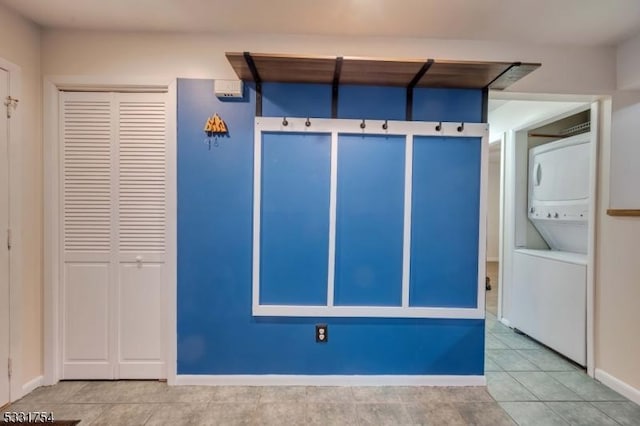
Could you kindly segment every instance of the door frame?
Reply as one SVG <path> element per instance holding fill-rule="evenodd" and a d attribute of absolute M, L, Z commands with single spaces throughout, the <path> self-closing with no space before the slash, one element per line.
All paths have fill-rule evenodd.
<path fill-rule="evenodd" d="M 23 181 L 21 173 L 22 145 L 22 109 L 19 104 L 12 112 L 12 116 L 8 123 L 9 129 L 8 141 L 9 151 L 9 164 L 14 166 L 9 168 L 9 217 L 12 233 L 11 237 L 12 243 L 9 262 L 9 284 L 10 298 L 9 302 L 10 318 L 9 332 L 10 336 L 9 355 L 12 361 L 12 376 L 10 382 L 10 398 L 12 402 L 22 397 L 26 392 L 23 386 L 22 367 L 22 286 L 22 195 Z M 9 91 L 12 96 L 21 99 L 21 67 L 0 57 L 0 67 L 9 72 Z M 1 105 L 5 106 L 3 99 Z"/>
<path fill-rule="evenodd" d="M 500 221 L 500 246 L 499 250 L 500 274 L 500 281 L 498 307 L 498 320 L 510 327 L 509 319 L 503 317 L 503 305 L 506 301 L 503 292 L 512 278 L 503 281 L 502 277 L 511 276 L 511 269 L 507 269 L 505 258 L 510 257 L 513 251 L 515 220 L 514 206 L 506 203 L 507 191 L 516 192 L 513 187 L 507 188 L 506 184 L 514 176 L 508 175 L 507 162 L 515 162 L 514 152 L 508 152 L 512 156 L 507 158 L 506 148 L 509 140 L 517 140 L 518 136 L 524 134 L 529 130 L 541 126 L 582 111 L 590 110 L 592 117 L 597 117 L 597 122 L 592 121 L 591 134 L 591 153 L 589 190 L 591 198 L 589 205 L 589 226 L 588 257 L 586 288 L 586 369 L 589 376 L 594 377 L 596 361 L 595 356 L 595 272 L 598 267 L 596 256 L 596 239 L 599 217 L 598 206 L 600 195 L 598 188 L 601 170 L 599 157 L 607 135 L 602 131 L 610 125 L 610 116 L 604 114 L 609 95 L 561 95 L 521 93 L 494 93 L 491 99 L 514 100 L 579 102 L 585 104 L 562 113 L 557 113 L 533 119 L 507 130 L 502 136 L 501 189 L 500 210 L 503 216 Z M 511 220 L 506 219 L 511 214 Z M 512 266 L 511 260 L 508 265 Z M 513 193 L 510 198 L 513 200 Z"/>
<path fill-rule="evenodd" d="M 168 127 L 167 140 L 168 144 L 167 197 L 168 214 L 166 264 L 169 285 L 163 296 L 165 305 L 162 321 L 166 325 L 164 335 L 164 355 L 166 362 L 166 377 L 169 385 L 175 384 L 177 364 L 177 178 L 176 172 L 177 128 L 177 83 L 175 78 L 141 77 L 122 76 L 116 77 L 90 76 L 44 76 L 43 136 L 44 150 L 44 204 L 45 208 L 44 227 L 44 385 L 53 385 L 61 379 L 60 317 L 59 306 L 60 295 L 59 268 L 61 255 L 59 247 L 60 235 L 60 205 L 59 120 L 59 91 L 64 90 L 134 92 L 167 92 Z"/>

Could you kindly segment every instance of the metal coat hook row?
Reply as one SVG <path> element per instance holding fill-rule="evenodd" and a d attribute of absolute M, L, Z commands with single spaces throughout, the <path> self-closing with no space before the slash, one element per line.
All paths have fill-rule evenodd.
<path fill-rule="evenodd" d="M 288 122 L 286 118 L 287 117 L 283 117 L 282 125 L 286 127 L 287 125 L 288 127 Z"/>
<path fill-rule="evenodd" d="M 308 116 L 305 122 L 305 126 L 307 127 L 310 127 L 311 125 L 311 123 L 309 118 Z"/>
<path fill-rule="evenodd" d="M 388 120 L 385 120 L 383 124 L 382 123 L 382 128 L 383 130 L 387 130 L 388 128 Z"/>
<path fill-rule="evenodd" d="M 462 132 L 464 129 L 464 122 L 463 122 L 457 127 L 457 131 L 459 132 Z"/>
<path fill-rule="evenodd" d="M 362 129 L 365 129 L 366 128 L 366 124 L 364 119 L 363 119 L 360 125 L 361 130 Z"/>
<path fill-rule="evenodd" d="M 441 120 L 438 124 L 437 126 L 436 124 L 435 130 L 438 131 L 438 132 L 442 130 L 442 123 Z"/>

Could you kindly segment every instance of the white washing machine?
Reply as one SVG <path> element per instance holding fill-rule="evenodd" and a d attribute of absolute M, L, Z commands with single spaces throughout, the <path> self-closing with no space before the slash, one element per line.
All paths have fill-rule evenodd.
<path fill-rule="evenodd" d="M 514 255 L 512 312 L 511 325 L 583 366 L 586 365 L 586 291 L 590 167 L 590 132 L 578 135 L 529 149 L 529 218 L 549 246 L 550 250 L 517 249 Z"/>

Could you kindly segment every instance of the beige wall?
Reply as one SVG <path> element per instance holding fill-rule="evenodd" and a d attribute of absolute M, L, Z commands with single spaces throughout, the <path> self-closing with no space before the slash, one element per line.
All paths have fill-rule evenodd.
<path fill-rule="evenodd" d="M 542 68 L 512 87 L 513 91 L 540 93 L 610 94 L 616 87 L 616 53 L 614 48 L 583 48 L 574 46 L 566 48 L 474 41 L 332 37 L 191 35 L 163 34 L 120 34 L 56 31 L 44 31 L 42 42 L 42 69 L 44 75 L 110 75 L 157 76 L 195 78 L 234 78 L 234 74 L 223 55 L 225 51 L 250 51 L 348 55 L 439 58 L 478 60 L 538 61 L 543 63 Z M 640 223 L 636 220 L 612 219 L 601 213 L 608 205 L 608 158 L 605 154 L 602 159 L 600 179 L 600 215 L 598 225 L 599 256 L 597 276 L 596 325 L 597 337 L 596 341 L 597 367 L 640 389 L 640 369 L 636 368 L 640 355 L 640 339 L 632 339 L 636 324 L 640 324 L 640 310 L 638 306 L 638 263 L 635 259 L 640 248 Z M 42 201 L 39 179 L 41 174 L 39 142 L 33 142 L 26 154 L 34 157 L 26 160 L 32 168 L 25 168 L 25 173 L 34 184 L 25 188 L 29 193 L 27 203 L 32 200 L 27 212 L 38 212 Z M 34 249 L 40 260 L 41 217 L 32 217 Z M 602 152 L 609 152 L 610 138 L 606 134 L 602 142 Z M 31 279 L 40 274 L 40 262 L 28 274 Z M 35 313 L 40 307 L 39 300 L 28 308 Z M 28 130 L 38 139 L 38 125 Z M 37 33 L 28 32 L 30 38 L 37 39 Z M 0 28 L 6 28 L 0 20 Z"/>
<path fill-rule="evenodd" d="M 21 67 L 21 75 L 22 81 L 19 106 L 22 116 L 22 138 L 21 142 L 22 156 L 21 164 L 16 165 L 22 172 L 22 201 L 21 205 L 22 221 L 22 247 L 20 247 L 23 263 L 21 268 L 23 305 L 22 318 L 22 377 L 18 379 L 23 384 L 42 374 L 42 264 L 43 242 L 42 213 L 43 207 L 42 176 L 41 85 L 40 63 L 41 57 L 40 43 L 41 35 L 39 28 L 0 5 L 0 57 Z"/>
<path fill-rule="evenodd" d="M 487 218 L 487 251 L 486 256 L 488 260 L 494 260 L 499 258 L 499 227 L 500 205 L 500 170 L 501 164 L 498 149 L 497 158 L 490 157 L 488 177 Z"/>

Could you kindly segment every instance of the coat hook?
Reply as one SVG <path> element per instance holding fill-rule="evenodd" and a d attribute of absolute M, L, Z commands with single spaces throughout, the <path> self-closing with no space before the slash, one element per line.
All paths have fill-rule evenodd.
<path fill-rule="evenodd" d="M 287 117 L 284 117 L 282 123 L 282 125 L 286 127 L 287 125 L 288 127 L 288 122 L 286 118 Z"/>
<path fill-rule="evenodd" d="M 385 120 L 383 124 L 382 125 L 382 129 L 387 130 L 388 128 L 388 120 Z"/>
<path fill-rule="evenodd" d="M 462 132 L 464 129 L 464 122 L 463 121 L 460 125 L 460 126 L 457 127 L 457 131 L 460 132 Z"/>
<path fill-rule="evenodd" d="M 365 129 L 366 127 L 365 120 L 363 119 L 360 125 L 361 130 L 362 129 Z"/>
<path fill-rule="evenodd" d="M 306 128 L 307 127 L 310 127 L 311 123 L 309 117 L 307 117 L 307 119 L 305 123 Z"/>
<path fill-rule="evenodd" d="M 441 120 L 437 126 L 436 124 L 435 130 L 439 132 L 440 130 L 441 132 L 442 127 L 442 123 Z"/>

